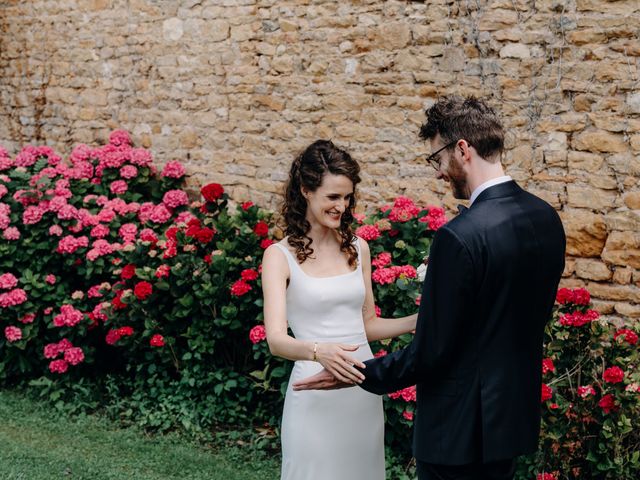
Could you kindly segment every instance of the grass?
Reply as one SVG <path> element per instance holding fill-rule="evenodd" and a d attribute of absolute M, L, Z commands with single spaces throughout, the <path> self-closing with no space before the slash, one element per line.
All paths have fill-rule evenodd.
<path fill-rule="evenodd" d="M 43 403 L 36 402 L 14 391 L 0 391 L 0 478 L 4 480 L 122 480 L 167 480 L 171 479 L 192 480 L 234 480 L 271 479 L 279 477 L 278 459 L 256 459 L 251 457 L 251 452 L 245 452 L 237 448 L 214 451 L 188 441 L 176 435 L 158 436 L 149 436 L 133 428 L 121 429 L 101 417 L 93 416 L 70 417 Z"/>

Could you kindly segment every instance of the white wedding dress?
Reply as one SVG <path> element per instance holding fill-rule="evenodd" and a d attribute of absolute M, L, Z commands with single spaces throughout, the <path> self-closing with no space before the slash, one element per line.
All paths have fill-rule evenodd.
<path fill-rule="evenodd" d="M 384 435 L 384 423 L 382 398 L 357 387 L 326 391 L 292 391 L 291 384 L 314 374 L 323 369 L 319 362 L 307 361 L 296 361 L 290 378 L 285 400 L 281 431 L 282 443 L 282 480 L 385 480 Z M 348 354 L 363 362 L 374 357 L 366 339 L 362 313 L 365 291 L 360 258 L 357 269 L 347 274 L 320 278 L 307 275 L 284 244 L 276 244 L 285 254 L 290 268 L 290 280 L 287 290 L 287 314 L 289 326 L 297 339 L 321 343 L 328 342 L 359 345 L 358 350 Z M 359 242 L 355 241 L 360 257 Z"/>

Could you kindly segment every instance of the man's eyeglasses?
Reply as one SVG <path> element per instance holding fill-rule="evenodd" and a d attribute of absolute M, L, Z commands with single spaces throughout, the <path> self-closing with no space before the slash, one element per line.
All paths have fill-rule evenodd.
<path fill-rule="evenodd" d="M 454 145 L 459 141 L 457 140 L 456 140 L 449 143 L 430 155 L 426 158 L 426 162 L 430 164 L 434 169 L 439 170 L 440 168 L 440 160 L 438 156 L 439 153 L 444 150 Z"/>

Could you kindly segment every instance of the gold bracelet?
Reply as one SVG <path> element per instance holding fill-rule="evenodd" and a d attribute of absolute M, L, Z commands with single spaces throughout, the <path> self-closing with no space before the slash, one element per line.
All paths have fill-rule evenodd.
<path fill-rule="evenodd" d="M 313 361 L 317 361 L 317 346 L 318 346 L 317 342 L 314 342 L 313 355 Z"/>

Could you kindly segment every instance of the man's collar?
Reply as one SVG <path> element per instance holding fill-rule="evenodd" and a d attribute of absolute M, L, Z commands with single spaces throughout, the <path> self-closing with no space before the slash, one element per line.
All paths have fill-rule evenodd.
<path fill-rule="evenodd" d="M 471 196 L 469 205 L 471 206 L 473 203 L 483 191 L 493 186 L 511 181 L 513 179 L 509 176 L 501 176 L 490 180 L 483 183 L 476 188 L 473 192 Z"/>

